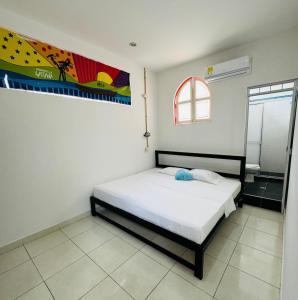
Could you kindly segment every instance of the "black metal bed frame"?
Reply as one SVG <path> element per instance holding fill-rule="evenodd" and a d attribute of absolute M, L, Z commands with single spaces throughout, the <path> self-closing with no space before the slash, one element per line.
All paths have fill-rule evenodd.
<path fill-rule="evenodd" d="M 202 280 L 203 276 L 204 252 L 214 236 L 216 231 L 220 224 L 224 219 L 224 215 L 220 218 L 203 242 L 204 243 L 199 244 L 186 238 L 138 217 L 121 209 L 120 209 L 92 196 L 90 197 L 91 211 L 92 216 L 98 216 L 128 233 L 163 253 L 189 268 L 194 270 L 194 275 Z M 139 224 L 173 241 L 180 244 L 189 249 L 194 250 L 195 254 L 195 264 L 193 264 L 179 256 L 155 243 L 141 235 L 102 214 L 96 211 L 96 205 L 106 208 Z M 241 182 L 241 190 L 235 199 L 235 203 L 241 208 L 243 204 L 241 197 L 242 194 L 245 176 L 245 168 L 246 156 L 225 155 L 200 153 L 179 152 L 169 151 L 163 151 L 157 150 L 155 153 L 155 161 L 156 167 L 162 168 L 170 166 L 166 165 L 160 164 L 159 155 L 173 155 L 182 156 L 201 157 L 228 160 L 240 161 L 240 171 L 239 175 L 219 172 L 221 175 L 232 178 L 238 178 Z"/>

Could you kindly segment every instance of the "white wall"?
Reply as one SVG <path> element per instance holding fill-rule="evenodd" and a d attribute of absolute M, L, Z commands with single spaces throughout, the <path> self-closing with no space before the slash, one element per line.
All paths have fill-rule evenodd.
<path fill-rule="evenodd" d="M 284 224 L 284 247 L 282 279 L 281 292 L 281 300 L 288 300 L 297 299 L 298 289 L 297 282 L 298 284 L 298 231 L 297 233 L 298 223 L 298 184 L 297 186 L 298 178 L 298 113 L 296 117 L 295 133 L 294 137 L 292 155 L 291 167 L 288 194 L 287 205 Z"/>
<path fill-rule="evenodd" d="M 243 154 L 244 152 L 247 100 L 247 87 L 255 85 L 289 79 L 298 77 L 298 27 L 280 35 L 251 43 L 200 59 L 157 73 L 158 93 L 158 145 L 160 149 L 231 154 Z M 252 74 L 246 76 L 227 79 L 210 84 L 212 99 L 212 105 L 211 120 L 189 125 L 173 125 L 173 99 L 175 91 L 183 79 L 191 75 L 203 75 L 204 69 L 207 65 L 218 63 L 245 55 L 252 56 L 253 62 Z"/>
<path fill-rule="evenodd" d="M 10 90 L 0 89 L 0 246 L 4 245 L 58 223 L 89 210 L 89 197 L 95 184 L 114 178 L 142 170 L 153 166 L 156 132 L 155 127 L 155 75 L 149 72 L 148 92 L 149 96 L 149 128 L 152 133 L 150 151 L 145 152 L 144 125 L 144 106 L 142 97 L 143 89 L 143 68 L 130 61 L 107 51 L 82 42 L 42 25 L 5 11 L 0 11 L 0 25 L 69 50 L 129 72 L 131 76 L 132 106 L 86 101 L 82 99 Z"/>

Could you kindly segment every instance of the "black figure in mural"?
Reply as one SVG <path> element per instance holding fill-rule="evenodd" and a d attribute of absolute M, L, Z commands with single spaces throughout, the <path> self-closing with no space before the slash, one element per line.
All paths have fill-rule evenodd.
<path fill-rule="evenodd" d="M 67 59 L 64 61 L 58 61 L 58 62 L 54 59 L 57 57 L 53 54 L 49 54 L 51 55 L 46 56 L 51 59 L 51 60 L 58 68 L 60 72 L 59 76 L 59 80 L 67 81 L 66 80 L 66 74 L 65 70 L 69 67 L 71 66 L 70 60 L 68 59 Z"/>

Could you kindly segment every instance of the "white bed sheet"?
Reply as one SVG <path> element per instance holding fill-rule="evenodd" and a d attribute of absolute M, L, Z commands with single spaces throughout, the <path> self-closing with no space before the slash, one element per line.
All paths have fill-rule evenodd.
<path fill-rule="evenodd" d="M 241 185 L 239 180 L 231 179 L 226 178 L 216 185 L 195 180 L 191 181 L 179 181 L 175 180 L 174 176 L 158 173 L 159 169 L 155 168 L 150 170 L 95 186 L 94 191 L 94 196 L 103 201 L 135 215 L 141 218 L 180 235 L 197 243 L 201 244 L 224 213 L 227 218 L 230 213 L 236 209 L 234 199 L 240 191 Z"/>

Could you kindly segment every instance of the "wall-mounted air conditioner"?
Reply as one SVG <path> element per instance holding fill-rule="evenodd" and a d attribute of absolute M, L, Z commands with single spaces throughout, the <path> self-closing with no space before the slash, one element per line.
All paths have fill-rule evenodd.
<path fill-rule="evenodd" d="M 204 77 L 207 82 L 211 82 L 229 77 L 246 74 L 250 73 L 251 69 L 251 61 L 250 57 L 246 56 L 231 60 L 221 63 L 213 65 L 207 66 L 205 72 Z"/>

